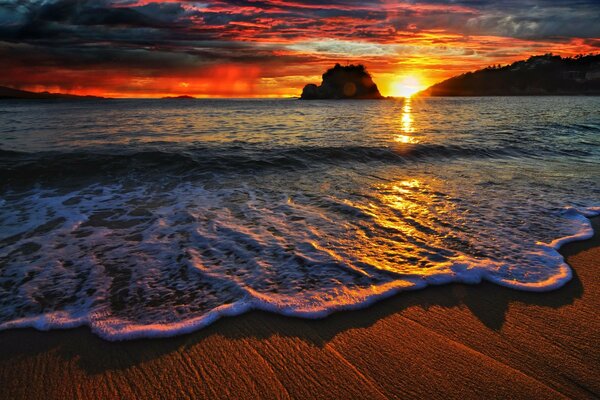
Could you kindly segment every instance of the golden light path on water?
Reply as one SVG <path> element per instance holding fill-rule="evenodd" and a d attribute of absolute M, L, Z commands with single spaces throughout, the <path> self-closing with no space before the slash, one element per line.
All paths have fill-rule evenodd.
<path fill-rule="evenodd" d="M 431 183 L 418 179 L 405 179 L 373 186 L 369 189 L 369 202 L 344 201 L 347 206 L 360 211 L 364 217 L 346 224 L 347 233 L 336 238 L 329 238 L 328 253 L 338 259 L 368 274 L 374 268 L 413 277 L 430 275 L 435 272 L 450 272 L 450 268 L 461 256 L 452 251 L 447 250 L 448 241 L 460 241 L 461 231 L 450 229 L 452 220 L 460 222 L 462 218 L 446 195 L 436 190 L 435 182 Z"/>
<path fill-rule="evenodd" d="M 463 218 L 448 195 L 444 193 L 443 182 L 423 176 L 398 176 L 396 180 L 391 176 L 389 181 L 365 188 L 364 194 L 367 201 L 352 201 L 348 199 L 341 200 L 351 209 L 358 210 L 365 218 L 356 218 L 346 224 L 346 233 L 336 238 L 329 238 L 329 246 L 327 251 L 331 256 L 367 273 L 373 268 L 409 276 L 426 276 L 436 273 L 449 272 L 452 265 L 463 257 L 448 249 L 448 242 L 462 241 L 460 230 L 449 229 L 453 224 L 460 224 Z M 413 114 L 413 100 L 409 97 L 405 97 L 396 120 L 397 130 L 391 138 L 393 151 L 402 154 L 410 151 L 410 147 L 420 142 L 415 136 L 417 126 Z"/>
<path fill-rule="evenodd" d="M 410 97 L 406 97 L 403 104 L 402 111 L 400 118 L 400 133 L 396 135 L 394 139 L 396 142 L 408 144 L 414 143 L 418 143 L 418 140 L 411 135 L 415 130 L 413 123 L 414 121 L 412 115 L 412 101 Z"/>

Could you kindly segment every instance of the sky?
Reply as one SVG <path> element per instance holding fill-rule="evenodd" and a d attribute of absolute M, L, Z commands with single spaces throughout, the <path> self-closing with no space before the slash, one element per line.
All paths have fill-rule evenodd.
<path fill-rule="evenodd" d="M 513 0 L 499 1 L 483 0 L 363 1 L 335 0 L 327 2 L 314 0 L 155 1 L 151 0 L 0 0 L 0 85 L 28 90 L 124 97 L 156 97 L 182 95 L 205 97 L 277 97 L 298 96 L 306 83 L 320 83 L 322 73 L 336 63 L 361 63 L 365 65 L 384 95 L 395 95 L 410 86 L 421 88 L 458 74 L 492 65 L 505 64 L 539 54 L 551 53 L 567 56 L 600 52 L 600 0 Z"/>

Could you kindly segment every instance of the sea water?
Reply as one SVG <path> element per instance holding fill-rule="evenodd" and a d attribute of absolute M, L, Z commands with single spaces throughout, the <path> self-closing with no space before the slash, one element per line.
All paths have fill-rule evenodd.
<path fill-rule="evenodd" d="M 521 290 L 548 291 L 566 284 L 573 273 L 556 249 L 566 241 L 589 237 L 592 233 L 587 217 L 600 212 L 600 97 L 489 97 L 485 98 L 443 98 L 376 101 L 226 100 L 180 100 L 0 101 L 0 329 L 23 327 L 50 329 L 88 325 L 97 335 L 110 340 L 173 335 L 198 329 L 220 317 L 256 309 L 309 318 L 323 317 L 334 311 L 361 307 L 401 291 L 451 282 L 479 283 L 482 279 Z"/>

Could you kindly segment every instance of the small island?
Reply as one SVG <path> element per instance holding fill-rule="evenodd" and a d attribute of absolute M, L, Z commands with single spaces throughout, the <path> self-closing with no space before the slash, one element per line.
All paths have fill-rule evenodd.
<path fill-rule="evenodd" d="M 600 95 L 600 55 L 582 55 L 564 58 L 560 56 L 551 54 L 530 57 L 526 60 L 518 61 L 506 66 L 492 66 L 473 72 L 469 72 L 446 80 L 436 84 L 423 91 L 418 95 L 431 96 L 507 96 L 550 95 Z"/>
<path fill-rule="evenodd" d="M 182 100 L 196 99 L 195 97 L 188 95 L 181 95 L 179 96 L 170 96 L 162 97 L 162 99 L 177 100 Z"/>
<path fill-rule="evenodd" d="M 370 74 L 366 70 L 365 65 L 352 65 L 342 66 L 338 63 L 332 68 L 326 71 L 322 76 L 322 82 L 320 86 L 313 84 L 307 84 L 303 90 L 300 99 L 305 100 L 338 99 L 385 99 L 380 93 Z"/>

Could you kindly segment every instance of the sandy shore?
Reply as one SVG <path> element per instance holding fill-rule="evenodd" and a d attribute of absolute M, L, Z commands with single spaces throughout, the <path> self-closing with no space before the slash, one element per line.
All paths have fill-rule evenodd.
<path fill-rule="evenodd" d="M 221 320 L 209 328 L 191 335 L 171 339 L 110 343 L 98 339 L 85 329 L 47 332 L 17 330 L 0 333 L 0 399 L 138 398 L 219 398 L 232 397 L 255 398 L 462 398 L 599 398 L 600 394 L 600 238 L 598 233 L 592 240 L 566 245 L 562 251 L 575 271 L 575 278 L 562 289 L 547 293 L 526 293 L 487 284 L 472 286 L 454 284 L 401 294 L 365 310 L 340 313 L 319 321 L 288 318 L 261 312 Z M 600 232 L 600 217 L 594 220 L 595 231 Z"/>

